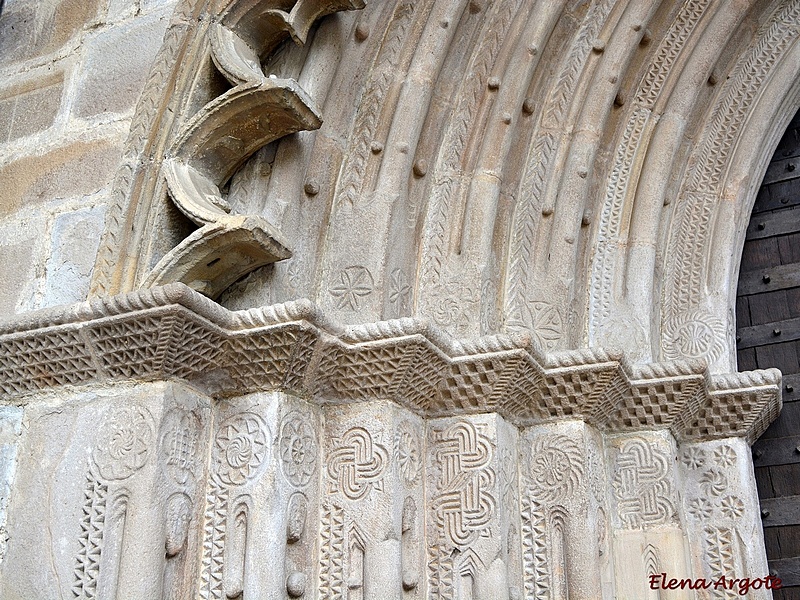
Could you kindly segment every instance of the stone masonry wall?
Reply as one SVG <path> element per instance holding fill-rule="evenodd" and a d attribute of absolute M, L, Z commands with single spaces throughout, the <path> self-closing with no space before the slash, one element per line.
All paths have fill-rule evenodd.
<path fill-rule="evenodd" d="M 0 17 L 0 258 L 0 314 L 7 315 L 84 300 L 103 226 L 110 186 L 121 159 L 133 112 L 174 7 L 175 0 L 5 0 Z"/>

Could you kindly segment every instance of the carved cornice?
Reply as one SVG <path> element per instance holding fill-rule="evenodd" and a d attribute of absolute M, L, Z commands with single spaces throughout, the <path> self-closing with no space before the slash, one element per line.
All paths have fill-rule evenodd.
<path fill-rule="evenodd" d="M 620 357 L 593 348 L 546 354 L 525 333 L 457 341 L 425 322 L 408 318 L 344 328 L 330 321 L 307 299 L 245 311 L 230 312 L 180 283 L 30 314 L 0 324 L 0 392 L 7 400 L 47 388 L 111 380 L 181 378 L 218 397 L 281 389 L 327 404 L 386 398 L 427 417 L 488 412 L 497 412 L 520 426 L 565 419 L 583 419 L 607 433 L 668 428 L 679 441 L 742 436 L 752 443 L 781 410 L 780 373 L 777 369 L 711 376 L 704 361 L 678 361 L 633 367 Z"/>

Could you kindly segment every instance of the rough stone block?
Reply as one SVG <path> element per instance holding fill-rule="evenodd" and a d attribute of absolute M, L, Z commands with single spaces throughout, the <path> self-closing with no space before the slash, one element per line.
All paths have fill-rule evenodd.
<path fill-rule="evenodd" d="M 74 109 L 76 116 L 87 117 L 104 113 L 123 113 L 134 107 L 141 93 L 153 60 L 160 47 L 168 21 L 168 12 L 158 12 L 119 25 L 100 34 L 87 44 L 87 58 Z"/>
<path fill-rule="evenodd" d="M 13 114 L 16 101 L 16 97 L 6 98 L 0 99 L 0 143 L 7 141 L 10 133 L 13 122 Z"/>
<path fill-rule="evenodd" d="M 0 55 L 3 59 L 3 63 L 11 64 L 25 57 L 29 53 L 34 42 L 36 18 L 36 7 L 32 4 L 16 2 L 7 4 L 3 9 L 3 14 L 0 20 Z"/>
<path fill-rule="evenodd" d="M 96 192 L 111 181 L 119 163 L 121 152 L 120 144 L 111 140 L 102 139 L 90 141 L 81 141 L 52 150 L 42 155 L 23 157 L 0 168 L 0 216 L 10 214 L 25 205 L 54 199 L 87 195 Z"/>
<path fill-rule="evenodd" d="M 33 279 L 32 269 L 34 252 L 35 240 L 29 239 L 3 240 L 7 243 L 0 244 L 0 315 L 8 316 L 15 313 L 27 283 Z"/>
<path fill-rule="evenodd" d="M 44 0 L 37 3 L 10 2 L 3 10 L 3 18 L 0 22 L 0 56 L 8 64 L 50 54 L 62 47 L 87 26 L 96 23 L 100 7 L 105 3 L 101 0 Z"/>
<path fill-rule="evenodd" d="M 47 278 L 43 306 L 51 306 L 84 300 L 88 292 L 90 277 L 104 223 L 104 207 L 96 207 L 91 209 L 64 214 L 57 217 L 53 228 L 50 257 L 47 266 Z"/>
<path fill-rule="evenodd" d="M 55 76 L 39 78 L 31 82 L 27 82 L 0 93 L 0 139 L 0 143 L 27 136 L 49 128 L 55 120 L 60 107 L 63 90 L 63 74 L 59 73 Z"/>
<path fill-rule="evenodd" d="M 139 0 L 141 12 L 145 12 L 144 13 L 163 8 L 168 8 L 171 10 L 177 4 L 177 0 Z"/>

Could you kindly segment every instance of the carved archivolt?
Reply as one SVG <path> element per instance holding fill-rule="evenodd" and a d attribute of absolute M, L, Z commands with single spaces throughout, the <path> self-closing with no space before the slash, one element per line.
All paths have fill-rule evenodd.
<path fill-rule="evenodd" d="M 100 427 L 79 442 L 86 462 L 80 483 L 55 481 L 51 497 L 71 503 L 59 540 L 74 540 L 68 579 L 51 577 L 77 597 L 174 597 L 459 598 L 645 598 L 649 576 L 674 569 L 676 577 L 764 577 L 767 561 L 742 542 L 761 535 L 747 448 L 781 409 L 779 372 L 733 373 L 728 296 L 761 155 L 800 95 L 800 0 L 685 1 L 421 0 L 185 0 L 179 4 L 132 124 L 128 149 L 113 188 L 107 228 L 94 273 L 92 302 L 26 315 L 0 327 L 0 396 L 29 410 L 45 390 L 83 418 L 108 401 Z M 9 505 L 9 553 L 0 566 L 0 582 L 25 576 L 21 567 L 54 550 L 28 531 L 42 499 L 25 497 L 35 486 L 29 444 L 54 445 L 44 455 L 61 457 L 63 441 L 34 430 L 18 455 L 27 462 Z M 130 535 L 144 522 L 154 524 L 153 536 Z M 178 222 L 178 211 L 198 229 L 187 235 Z M 149 560 L 144 578 L 130 566 L 139 558 Z M 193 400 L 157 397 L 180 388 Z"/>
<path fill-rule="evenodd" d="M 574 3 L 530 0 L 491 3 L 445 0 L 393 0 L 389 2 L 245 0 L 210 5 L 185 0 L 179 8 L 136 115 L 126 161 L 120 171 L 94 278 L 93 293 L 100 295 L 180 281 L 231 306 L 244 307 L 307 296 L 343 323 L 357 324 L 409 316 L 428 319 L 456 338 L 528 330 L 547 351 L 592 346 L 626 349 L 633 362 L 702 358 L 715 373 L 733 370 L 731 288 L 757 178 L 779 130 L 800 103 L 797 0 L 743 1 L 732 7 L 708 0 Z M 163 234 L 166 195 L 199 228 L 173 247 Z M 198 75 L 211 62 L 233 87 L 221 94 Z M 323 20 L 317 37 L 311 24 L 320 16 L 343 10 L 350 12 Z M 289 38 L 309 45 L 300 51 L 279 43 Z M 248 157 L 272 141 L 275 154 Z M 144 246 L 141 257 L 120 249 Z M 315 132 L 280 139 L 301 129 Z"/>

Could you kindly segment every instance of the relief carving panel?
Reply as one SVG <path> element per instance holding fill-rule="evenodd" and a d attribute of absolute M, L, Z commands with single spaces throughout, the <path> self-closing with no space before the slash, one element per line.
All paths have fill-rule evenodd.
<path fill-rule="evenodd" d="M 612 486 L 617 507 L 618 517 L 626 528 L 639 529 L 672 522 L 675 515 L 674 494 L 670 458 L 660 446 L 642 438 L 625 441 L 622 445 L 616 458 Z"/>

